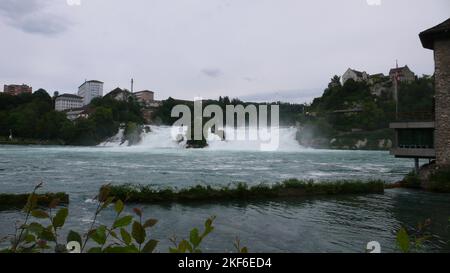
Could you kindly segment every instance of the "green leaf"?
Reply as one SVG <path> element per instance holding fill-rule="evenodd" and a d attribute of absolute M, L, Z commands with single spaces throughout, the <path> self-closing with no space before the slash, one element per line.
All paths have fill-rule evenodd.
<path fill-rule="evenodd" d="M 110 191 L 111 189 L 109 185 L 105 185 L 101 187 L 99 191 L 98 197 L 97 197 L 99 202 L 103 202 L 107 201 L 108 195 L 109 197 Z"/>
<path fill-rule="evenodd" d="M 62 227 L 63 226 L 68 215 L 68 209 L 66 208 L 61 208 L 56 214 L 54 218 L 53 219 L 53 226 L 56 228 Z"/>
<path fill-rule="evenodd" d="M 158 243 L 158 241 L 156 240 L 149 240 L 145 245 L 143 249 L 142 250 L 143 253 L 152 253 L 156 247 Z"/>
<path fill-rule="evenodd" d="M 205 221 L 205 225 L 206 229 L 208 227 L 212 227 L 212 224 L 216 217 L 214 216 L 209 218 Z"/>
<path fill-rule="evenodd" d="M 202 235 L 202 237 L 205 237 L 206 236 L 214 230 L 214 227 L 212 226 L 214 219 L 215 221 L 215 216 L 211 217 L 205 221 L 205 230 Z"/>
<path fill-rule="evenodd" d="M 188 241 L 184 240 L 183 240 L 179 243 L 178 250 L 181 253 L 186 253 L 186 251 L 188 251 L 192 253 L 193 251 L 193 249 L 191 245 Z"/>
<path fill-rule="evenodd" d="M 31 232 L 38 234 L 42 232 L 44 228 L 41 224 L 34 222 L 30 224 L 29 223 L 28 230 Z"/>
<path fill-rule="evenodd" d="M 179 250 L 175 248 L 169 247 L 169 253 L 179 253 Z"/>
<path fill-rule="evenodd" d="M 100 210 L 102 210 L 106 208 L 113 202 L 115 198 L 113 197 L 108 197 L 104 202 Z"/>
<path fill-rule="evenodd" d="M 72 230 L 70 230 L 67 236 L 67 243 L 74 241 L 80 243 L 78 244 L 82 245 L 82 239 L 79 233 L 76 232 Z"/>
<path fill-rule="evenodd" d="M 401 251 L 405 253 L 408 253 L 410 249 L 410 241 L 409 236 L 404 228 L 402 228 L 398 231 L 397 236 L 397 244 Z"/>
<path fill-rule="evenodd" d="M 130 244 L 132 239 L 130 234 L 125 229 L 121 228 L 120 231 L 121 236 L 123 241 L 128 245 Z"/>
<path fill-rule="evenodd" d="M 111 230 L 109 233 L 112 237 L 118 239 L 117 234 L 115 231 Z"/>
<path fill-rule="evenodd" d="M 105 244 L 106 240 L 106 227 L 104 226 L 99 226 L 95 231 L 90 234 L 90 236 L 94 241 L 100 245 L 101 245 Z"/>
<path fill-rule="evenodd" d="M 195 248 L 199 245 L 201 241 L 201 237 L 199 236 L 199 232 L 197 228 L 195 228 L 191 230 L 190 235 L 190 241 L 194 248 Z"/>
<path fill-rule="evenodd" d="M 247 247 L 243 247 L 240 251 L 240 253 L 248 253 L 248 248 Z"/>
<path fill-rule="evenodd" d="M 38 198 L 36 194 L 30 194 L 27 200 L 26 206 L 25 204 L 23 211 L 24 210 L 26 212 L 33 210 L 37 205 L 37 202 Z"/>
<path fill-rule="evenodd" d="M 48 213 L 42 210 L 33 210 L 31 213 L 32 216 L 36 218 L 44 219 L 45 218 L 49 218 L 49 217 Z"/>
<path fill-rule="evenodd" d="M 120 214 L 123 210 L 124 208 L 124 204 L 121 200 L 117 200 L 115 204 L 115 211 L 118 213 L 116 214 Z"/>
<path fill-rule="evenodd" d="M 114 230 L 116 228 L 127 226 L 131 223 L 133 219 L 131 215 L 129 215 L 118 219 L 114 222 L 113 226 Z"/>
<path fill-rule="evenodd" d="M 145 229 L 142 226 L 139 222 L 135 221 L 134 220 L 132 227 L 132 236 L 135 240 L 137 243 L 141 244 L 145 241 L 146 235 Z"/>
<path fill-rule="evenodd" d="M 35 236 L 31 234 L 27 234 L 25 237 L 25 242 L 29 243 L 34 242 L 36 241 L 36 237 Z"/>
<path fill-rule="evenodd" d="M 152 227 L 159 221 L 156 219 L 149 219 L 144 223 L 143 227 L 145 228 Z"/>
<path fill-rule="evenodd" d="M 54 234 L 51 229 L 52 228 L 44 228 L 40 234 L 39 233 L 39 238 L 46 241 L 56 241 L 55 235 Z"/>
<path fill-rule="evenodd" d="M 202 237 L 205 237 L 206 236 L 214 230 L 214 227 L 210 226 L 208 226 L 207 228 L 206 226 L 204 233 L 203 232 Z"/>

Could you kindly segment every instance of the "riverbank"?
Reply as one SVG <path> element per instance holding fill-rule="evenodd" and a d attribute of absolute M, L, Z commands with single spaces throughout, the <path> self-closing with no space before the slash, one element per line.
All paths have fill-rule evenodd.
<path fill-rule="evenodd" d="M 26 204 L 31 194 L 0 194 L 0 210 L 4 209 L 23 208 Z M 69 204 L 69 195 L 65 193 L 44 193 L 42 194 L 35 194 L 35 201 L 37 205 L 42 206 L 47 206 L 56 199 L 58 205 L 65 204 Z"/>
<path fill-rule="evenodd" d="M 139 203 L 146 204 L 166 202 L 177 202 L 181 203 L 195 201 L 240 200 L 257 200 L 311 196 L 356 194 L 369 194 L 373 193 L 380 194 L 384 193 L 385 183 L 377 180 L 369 181 L 347 181 L 325 182 L 303 181 L 295 179 L 291 179 L 271 185 L 262 184 L 251 186 L 245 183 L 238 183 L 234 186 L 229 186 L 217 188 L 207 186 L 199 185 L 184 189 L 178 190 L 172 188 L 156 189 L 149 186 L 129 184 L 119 185 L 105 185 L 100 188 L 100 196 L 106 192 L 117 200 L 121 200 L 127 203 Z M 0 208 L 21 208 L 26 204 L 29 198 L 30 194 L 0 194 Z M 65 193 L 45 193 L 43 194 L 35 194 L 36 204 L 42 206 L 47 206 L 54 200 L 58 200 L 58 204 L 69 204 L 69 195 Z"/>
<path fill-rule="evenodd" d="M 271 185 L 261 184 L 253 186 L 243 183 L 239 183 L 234 186 L 229 186 L 217 188 L 199 185 L 185 189 L 177 190 L 172 188 L 156 189 L 151 186 L 124 184 L 126 185 L 112 186 L 108 185 L 103 187 L 109 187 L 110 195 L 129 203 L 144 203 L 148 204 L 166 202 L 179 202 L 179 203 L 196 201 L 239 200 L 273 199 L 309 196 L 356 194 L 384 193 L 384 182 L 378 180 L 368 181 L 348 181 L 324 182 L 304 181 L 292 179 Z"/>
<path fill-rule="evenodd" d="M 47 146 L 45 145 L 52 146 L 56 145 L 59 146 L 63 146 L 67 145 L 63 142 L 65 141 L 55 140 L 48 140 L 28 139 L 20 139 L 16 138 L 11 140 L 6 138 L 1 138 L 0 136 L 0 145 L 42 145 Z"/>

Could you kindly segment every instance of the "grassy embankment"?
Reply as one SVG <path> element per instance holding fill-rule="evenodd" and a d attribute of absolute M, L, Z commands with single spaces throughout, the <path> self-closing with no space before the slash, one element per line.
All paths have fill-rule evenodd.
<path fill-rule="evenodd" d="M 301 180 L 291 179 L 271 186 L 263 184 L 253 186 L 249 186 L 244 183 L 238 183 L 235 187 L 228 186 L 220 188 L 216 188 L 209 186 L 204 186 L 198 185 L 190 188 L 177 190 L 172 188 L 160 189 L 156 189 L 150 186 L 128 184 L 115 186 L 108 185 L 110 188 L 110 195 L 129 203 L 149 203 L 172 202 L 206 201 L 229 200 L 248 200 L 267 199 L 327 195 L 357 194 L 384 193 L 384 182 L 380 181 L 348 181 L 326 182 L 300 181 Z"/>
<path fill-rule="evenodd" d="M 0 209 L 19 208 L 24 207 L 28 200 L 30 194 L 26 193 L 27 194 L 0 194 Z M 36 201 L 37 205 L 42 206 L 48 206 L 53 200 L 58 199 L 60 204 L 69 204 L 69 195 L 65 193 L 44 193 L 42 194 L 36 194 Z"/>

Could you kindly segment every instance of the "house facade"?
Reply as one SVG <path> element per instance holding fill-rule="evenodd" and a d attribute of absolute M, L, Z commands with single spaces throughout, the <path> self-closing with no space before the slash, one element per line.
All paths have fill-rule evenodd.
<path fill-rule="evenodd" d="M 127 101 L 128 99 L 132 94 L 131 92 L 125 89 L 122 89 L 118 87 L 116 88 L 105 95 L 105 97 L 109 97 L 115 99 L 113 100 L 122 101 Z"/>
<path fill-rule="evenodd" d="M 145 105 L 148 105 L 154 101 L 154 92 L 152 91 L 146 90 L 142 90 L 144 91 L 135 92 L 134 95 L 139 102 Z"/>
<path fill-rule="evenodd" d="M 88 105 L 91 101 L 94 98 L 103 96 L 103 82 L 95 80 L 85 81 L 79 88 L 78 91 L 78 96 L 82 97 L 83 99 L 83 105 Z"/>
<path fill-rule="evenodd" d="M 70 121 L 74 121 L 80 118 L 82 118 L 87 119 L 89 116 L 89 110 L 84 108 L 79 108 L 75 109 L 72 109 L 66 112 L 66 116 Z"/>
<path fill-rule="evenodd" d="M 369 75 L 365 72 L 358 71 L 350 68 L 342 75 L 342 83 L 344 84 L 347 80 L 352 79 L 357 82 L 366 81 L 369 79 Z"/>
<path fill-rule="evenodd" d="M 62 94 L 64 95 L 59 95 L 55 100 L 55 110 L 58 111 L 66 111 L 64 110 L 79 108 L 83 106 L 83 98 L 79 96 L 71 94 Z"/>
<path fill-rule="evenodd" d="M 396 78 L 398 82 L 411 82 L 415 80 L 415 74 L 411 71 L 407 65 L 406 66 L 397 68 L 394 68 L 390 69 L 389 76 L 392 81 L 395 82 Z"/>
<path fill-rule="evenodd" d="M 4 91 L 2 92 L 12 95 L 17 95 L 25 93 L 32 93 L 32 87 L 31 87 L 27 85 L 23 84 L 21 85 L 4 85 Z"/>

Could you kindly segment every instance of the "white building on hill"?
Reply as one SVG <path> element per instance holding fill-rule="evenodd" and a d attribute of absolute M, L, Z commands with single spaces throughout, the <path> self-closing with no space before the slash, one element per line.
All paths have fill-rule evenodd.
<path fill-rule="evenodd" d="M 72 94 L 64 94 L 57 97 L 56 96 L 55 103 L 55 110 L 58 111 L 63 111 L 65 110 L 79 108 L 83 106 L 83 98 L 79 96 Z"/>
<path fill-rule="evenodd" d="M 350 68 L 342 75 L 342 83 L 344 84 L 347 80 L 352 79 L 357 82 L 363 81 L 367 81 L 369 79 L 369 75 L 365 72 L 361 72 Z"/>
<path fill-rule="evenodd" d="M 78 96 L 82 97 L 83 99 L 83 105 L 88 105 L 91 101 L 94 98 L 103 96 L 103 82 L 95 80 L 89 80 L 91 81 L 87 81 L 80 86 L 78 92 Z"/>

